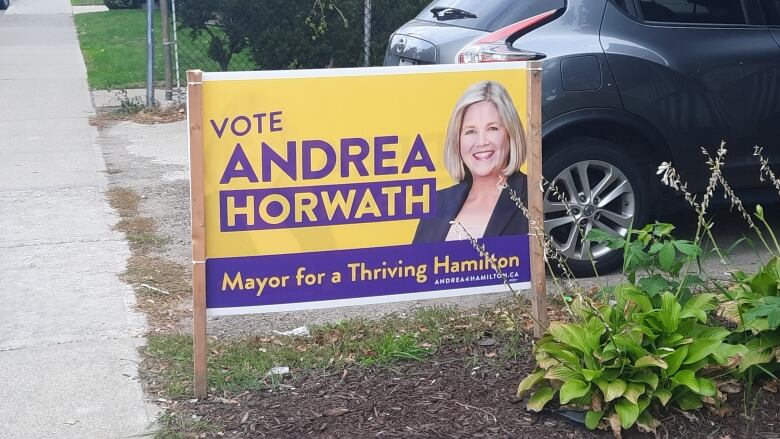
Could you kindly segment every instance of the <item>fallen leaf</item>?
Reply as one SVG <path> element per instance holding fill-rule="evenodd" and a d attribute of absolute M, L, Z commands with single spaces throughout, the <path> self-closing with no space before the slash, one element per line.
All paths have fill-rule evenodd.
<path fill-rule="evenodd" d="M 69 425 L 74 425 L 79 422 L 78 420 L 74 419 L 69 419 L 64 422 L 64 424 Z"/>
<path fill-rule="evenodd" d="M 719 390 L 723 392 L 723 393 L 727 393 L 731 394 L 740 393 L 742 388 L 741 383 L 735 380 L 729 380 L 718 385 Z"/>
<path fill-rule="evenodd" d="M 475 343 L 479 346 L 484 347 L 495 346 L 496 342 L 494 338 L 484 338 L 479 340 Z"/>
<path fill-rule="evenodd" d="M 225 404 L 230 404 L 232 405 L 239 404 L 239 401 L 238 401 L 234 399 L 229 399 L 221 397 L 217 397 L 216 396 L 215 401 Z"/>
<path fill-rule="evenodd" d="M 763 389 L 764 389 L 771 393 L 776 394 L 778 391 L 778 385 L 777 381 L 766 381 L 763 385 Z"/>
<path fill-rule="evenodd" d="M 621 426 L 619 417 L 617 413 L 613 413 L 609 419 L 610 426 L 614 435 L 615 439 L 622 439 Z"/>
<path fill-rule="evenodd" d="M 726 406 L 723 406 L 719 407 L 709 407 L 710 412 L 711 412 L 717 416 L 722 418 L 730 415 L 734 412 L 734 408 Z"/>
<path fill-rule="evenodd" d="M 326 416 L 332 417 L 336 417 L 341 416 L 350 412 L 350 410 L 345 408 L 333 408 L 326 410 L 322 413 Z"/>

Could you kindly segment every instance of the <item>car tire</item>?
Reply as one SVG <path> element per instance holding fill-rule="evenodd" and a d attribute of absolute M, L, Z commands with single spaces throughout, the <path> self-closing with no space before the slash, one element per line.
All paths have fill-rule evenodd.
<path fill-rule="evenodd" d="M 0 0 L 0 10 L 6 10 L 10 5 L 10 0 Z"/>
<path fill-rule="evenodd" d="M 644 226 L 648 222 L 650 208 L 653 202 L 642 163 L 647 161 L 631 158 L 626 151 L 611 141 L 588 137 L 577 137 L 557 143 L 550 155 L 543 158 L 543 173 L 549 185 L 544 197 L 545 217 L 545 230 L 553 245 L 564 258 L 571 272 L 577 277 L 592 276 L 597 272 L 601 274 L 612 271 L 622 264 L 622 251 L 610 249 L 604 245 L 584 239 L 585 235 L 594 227 L 617 236 L 625 236 L 630 229 Z M 553 268 L 559 264 L 551 260 Z"/>

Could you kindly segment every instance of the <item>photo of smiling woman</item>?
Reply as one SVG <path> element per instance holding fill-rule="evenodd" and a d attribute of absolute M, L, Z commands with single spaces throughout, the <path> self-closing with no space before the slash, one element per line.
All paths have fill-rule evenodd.
<path fill-rule="evenodd" d="M 519 170 L 526 157 L 526 146 L 524 130 L 517 111 L 507 90 L 500 84 L 494 81 L 483 81 L 469 87 L 457 103 L 450 118 L 444 146 L 444 164 L 449 174 L 457 184 L 436 192 L 436 215 L 420 220 L 413 241 L 415 243 L 448 241 L 468 239 L 468 234 L 475 238 L 528 234 L 528 223 L 523 213 L 516 205 L 505 188 L 512 188 L 523 203 L 527 205 L 527 177 Z"/>

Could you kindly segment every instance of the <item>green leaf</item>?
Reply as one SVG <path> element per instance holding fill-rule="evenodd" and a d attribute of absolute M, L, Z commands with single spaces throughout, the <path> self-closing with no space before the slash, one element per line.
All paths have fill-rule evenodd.
<path fill-rule="evenodd" d="M 722 343 L 716 350 L 716 351 L 711 354 L 713 358 L 718 364 L 723 365 L 728 364 L 731 358 L 736 357 L 745 353 L 746 349 L 744 345 L 733 345 Z"/>
<path fill-rule="evenodd" d="M 582 369 L 581 372 L 586 381 L 590 382 L 597 378 L 601 375 L 601 370 Z"/>
<path fill-rule="evenodd" d="M 683 307 L 680 316 L 682 318 L 694 317 L 703 323 L 705 323 L 707 319 L 706 312 L 714 309 L 715 305 L 714 300 L 716 296 L 713 294 L 705 293 L 707 294 L 699 294 L 695 295 L 688 300 Z"/>
<path fill-rule="evenodd" d="M 671 289 L 670 283 L 662 276 L 656 273 L 655 275 L 642 278 L 638 282 L 640 287 L 647 295 L 651 297 L 655 296 L 663 291 L 667 291 Z M 650 308 L 646 309 L 649 310 Z"/>
<path fill-rule="evenodd" d="M 579 357 L 575 354 L 567 349 L 564 349 L 559 343 L 546 343 L 542 345 L 537 345 L 537 353 L 546 353 L 558 360 L 571 367 L 579 367 L 580 363 Z"/>
<path fill-rule="evenodd" d="M 767 317 L 767 330 L 773 330 L 780 326 L 780 297 L 776 296 L 768 296 L 762 298 L 756 302 L 754 308 L 748 312 L 744 314 L 743 318 L 745 323 L 752 323 L 757 319 L 761 317 Z"/>
<path fill-rule="evenodd" d="M 688 347 L 688 355 L 682 364 L 689 364 L 694 363 L 705 358 L 716 351 L 721 344 L 723 343 L 721 338 L 697 338 Z"/>
<path fill-rule="evenodd" d="M 702 407 L 701 398 L 700 400 L 699 396 L 690 391 L 686 390 L 679 395 L 675 398 L 675 401 L 679 407 L 681 409 L 685 411 L 698 409 Z"/>
<path fill-rule="evenodd" d="M 638 402 L 638 398 L 644 393 L 645 389 L 644 384 L 634 383 L 628 383 L 626 389 L 623 395 L 625 399 L 635 404 L 639 403 Z"/>
<path fill-rule="evenodd" d="M 681 307 L 676 298 L 672 293 L 667 291 L 663 293 L 661 297 L 662 301 L 661 308 L 660 320 L 665 330 L 671 333 L 676 331 L 680 322 L 680 317 Z"/>
<path fill-rule="evenodd" d="M 673 266 L 675 261 L 675 251 L 674 247 L 671 242 L 667 242 L 661 249 L 658 254 L 660 266 L 663 270 L 668 272 L 672 271 Z"/>
<path fill-rule="evenodd" d="M 655 397 L 660 401 L 663 406 L 667 406 L 666 405 L 671 398 L 672 397 L 672 393 L 669 389 L 659 388 L 658 390 L 657 388 L 653 394 L 654 398 Z"/>
<path fill-rule="evenodd" d="M 637 425 L 640 432 L 654 432 L 661 424 L 660 422 L 651 416 L 649 412 L 643 410 L 637 420 Z"/>
<path fill-rule="evenodd" d="M 546 372 L 546 371 L 542 369 L 536 371 L 529 375 L 524 378 L 520 383 L 517 390 L 517 396 L 521 397 L 529 390 L 542 380 Z"/>
<path fill-rule="evenodd" d="M 779 327 L 780 325 L 780 308 L 776 308 L 769 313 L 767 317 L 768 317 L 768 328 L 769 330 L 773 330 Z"/>
<path fill-rule="evenodd" d="M 630 402 L 624 399 L 622 399 L 616 403 L 614 408 L 619 417 L 622 429 L 628 429 L 632 427 L 636 421 L 639 415 L 639 409 L 638 405 Z"/>
<path fill-rule="evenodd" d="M 554 337 L 554 339 L 583 353 L 588 353 L 592 350 L 590 350 L 586 341 L 587 336 L 584 329 L 574 324 L 565 324 L 558 322 L 551 322 L 548 328 L 548 333 Z"/>
<path fill-rule="evenodd" d="M 647 351 L 638 343 L 630 336 L 626 334 L 617 334 L 612 337 L 613 341 L 614 340 L 616 347 L 622 351 L 631 353 L 634 356 L 639 357 L 647 355 Z"/>
<path fill-rule="evenodd" d="M 673 334 L 668 336 L 660 338 L 658 341 L 658 346 L 663 347 L 673 347 L 679 344 L 687 344 L 685 343 L 677 343 L 684 339 L 684 336 L 681 334 Z M 691 342 L 693 341 L 691 338 Z"/>
<path fill-rule="evenodd" d="M 640 358 L 635 362 L 634 367 L 638 368 L 641 367 L 653 366 L 658 367 L 665 369 L 668 367 L 667 363 L 661 359 L 650 355 L 645 356 Z"/>
<path fill-rule="evenodd" d="M 555 358 L 551 356 L 546 352 L 538 352 L 534 355 L 536 360 L 539 368 L 544 369 L 549 369 L 549 368 L 560 364 L 560 361 Z"/>
<path fill-rule="evenodd" d="M 688 352 L 688 345 L 683 345 L 674 351 L 673 353 L 666 356 L 664 358 L 668 366 L 667 371 L 666 369 L 668 375 L 671 375 L 677 372 L 680 367 L 687 356 Z"/>
<path fill-rule="evenodd" d="M 609 248 L 614 250 L 623 248 L 625 244 L 625 239 L 616 237 L 613 235 L 596 228 L 592 228 L 586 236 L 586 239 L 592 241 L 605 244 Z"/>
<path fill-rule="evenodd" d="M 642 394 L 638 399 L 638 405 L 640 413 L 644 412 L 647 409 L 651 402 L 651 397 L 646 394 Z"/>
<path fill-rule="evenodd" d="M 639 309 L 645 312 L 652 310 L 652 305 L 647 295 L 635 285 L 627 283 L 619 284 L 615 289 L 615 294 L 618 300 L 622 305 L 630 301 L 636 303 Z"/>
<path fill-rule="evenodd" d="M 694 372 L 689 370 L 679 370 L 675 375 L 671 377 L 670 381 L 673 383 L 672 387 L 673 389 L 678 386 L 686 386 L 691 390 L 697 393 L 699 392 L 699 384 Z"/>
<path fill-rule="evenodd" d="M 539 389 L 531 396 L 527 405 L 528 410 L 538 412 L 542 410 L 546 404 L 548 402 L 552 399 L 556 392 L 553 388 L 547 386 Z"/>
<path fill-rule="evenodd" d="M 645 373 L 641 373 L 636 375 L 629 379 L 630 382 L 644 383 L 648 385 L 654 389 L 658 386 L 659 380 L 658 376 L 656 374 L 649 372 Z"/>
<path fill-rule="evenodd" d="M 581 374 L 573 370 L 571 365 L 562 365 L 560 366 L 554 366 L 549 368 L 544 376 L 545 379 L 556 380 L 564 382 L 571 380 L 578 380 L 582 378 Z"/>
<path fill-rule="evenodd" d="M 593 411 L 589 410 L 586 414 L 585 419 L 585 423 L 586 427 L 590 430 L 595 430 L 599 423 L 603 417 L 604 413 L 603 411 Z"/>
<path fill-rule="evenodd" d="M 682 286 L 686 288 L 692 285 L 697 285 L 705 284 L 706 282 L 698 276 L 693 274 L 689 274 L 684 277 L 684 278 L 682 282 Z"/>
<path fill-rule="evenodd" d="M 724 328 L 720 327 L 709 327 L 700 325 L 696 325 L 691 331 L 695 338 L 718 339 L 722 340 L 731 335 L 730 331 Z"/>
<path fill-rule="evenodd" d="M 739 367 L 739 372 L 742 373 L 746 371 L 749 367 L 760 364 L 768 363 L 774 359 L 774 355 L 771 349 L 762 350 L 754 349 L 750 349 L 749 346 L 747 352 L 743 356 L 742 361 Z"/>
<path fill-rule="evenodd" d="M 623 395 L 625 391 L 627 386 L 626 382 L 620 379 L 616 379 L 611 381 L 608 381 L 601 379 L 594 381 L 598 386 L 602 392 L 604 396 L 604 402 L 608 402 L 613 400 Z"/>
<path fill-rule="evenodd" d="M 750 285 L 752 291 L 763 296 L 773 296 L 777 295 L 777 285 L 778 279 L 766 272 L 761 271 L 751 278 Z"/>
<path fill-rule="evenodd" d="M 694 257 L 700 255 L 702 252 L 701 248 L 697 245 L 689 241 L 682 240 L 678 240 L 673 242 L 674 247 L 679 251 L 689 257 Z"/>
<path fill-rule="evenodd" d="M 668 235 L 676 228 L 673 224 L 667 223 L 661 223 L 657 222 L 652 225 L 653 234 L 658 237 L 662 237 Z"/>
<path fill-rule="evenodd" d="M 582 381 L 578 380 L 566 381 L 561 387 L 559 395 L 560 403 L 565 404 L 569 402 L 574 399 L 582 397 L 590 391 L 591 385 Z"/>
<path fill-rule="evenodd" d="M 703 396 L 715 396 L 717 393 L 717 389 L 715 383 L 711 379 L 703 378 L 697 378 L 699 390 L 697 393 Z"/>

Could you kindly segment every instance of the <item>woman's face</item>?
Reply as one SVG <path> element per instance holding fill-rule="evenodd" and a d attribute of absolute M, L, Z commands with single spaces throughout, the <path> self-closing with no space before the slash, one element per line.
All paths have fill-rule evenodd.
<path fill-rule="evenodd" d="M 501 122 L 497 108 L 492 102 L 486 101 L 471 104 L 464 113 L 460 136 L 460 152 L 462 160 L 471 173 L 473 177 L 498 177 L 508 162 L 509 148 L 510 143 L 508 131 Z"/>

